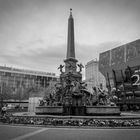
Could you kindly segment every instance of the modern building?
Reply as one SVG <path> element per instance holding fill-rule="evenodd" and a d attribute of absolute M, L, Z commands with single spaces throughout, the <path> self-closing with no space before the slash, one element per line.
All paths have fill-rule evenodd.
<path fill-rule="evenodd" d="M 49 84 L 50 81 L 57 81 L 58 79 L 55 74 L 56 73 L 49 73 L 45 72 L 35 71 L 20 69 L 9 67 L 4 66 L 0 66 L 0 94 L 4 96 L 2 97 L 5 99 L 27 99 L 29 98 L 29 94 L 30 90 L 34 87 L 39 88 L 46 88 Z"/>
<path fill-rule="evenodd" d="M 99 62 L 96 60 L 92 60 L 88 62 L 85 66 L 85 82 L 86 80 L 88 91 L 89 89 L 92 93 L 92 87 L 98 87 L 102 86 L 104 90 L 105 88 L 106 90 L 106 82 L 105 78 L 101 73 L 100 71 L 99 73 Z"/>
<path fill-rule="evenodd" d="M 121 84 L 124 82 L 128 82 L 130 83 L 130 74 L 132 77 L 132 75 L 137 73 L 139 76 L 140 68 L 140 39 L 129 43 L 125 44 L 121 46 L 119 46 L 113 49 L 100 53 L 99 60 L 99 71 L 105 76 L 107 83 L 108 88 L 110 86 L 111 88 L 116 86 L 116 82 Z M 128 80 L 129 78 L 129 81 Z"/>
<path fill-rule="evenodd" d="M 117 89 L 115 91 L 115 93 L 118 98 L 117 105 L 120 106 L 121 110 L 140 110 L 140 39 L 134 41 L 115 48 L 101 53 L 99 59 L 99 69 L 101 73 L 105 76 L 107 82 L 107 86 L 110 91 L 113 89 Z"/>

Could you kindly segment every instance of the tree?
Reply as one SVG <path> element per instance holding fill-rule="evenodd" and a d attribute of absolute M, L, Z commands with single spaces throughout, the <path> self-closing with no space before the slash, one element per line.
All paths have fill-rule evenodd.
<path fill-rule="evenodd" d="M 0 102 L 1 107 L 2 107 L 4 103 L 2 102 L 5 100 L 11 99 L 12 95 L 11 94 L 12 91 L 9 85 L 8 85 L 4 82 L 2 82 L 0 86 L 0 98 L 1 96 L 0 100 L 1 104 Z"/>

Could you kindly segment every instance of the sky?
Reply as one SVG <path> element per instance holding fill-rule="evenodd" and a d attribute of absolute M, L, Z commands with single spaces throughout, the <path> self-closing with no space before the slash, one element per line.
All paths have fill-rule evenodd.
<path fill-rule="evenodd" d="M 88 62 L 94 59 L 98 59 L 100 53 L 124 44 L 131 42 L 140 38 L 140 0 L 0 0 L 0 65 L 4 66 L 5 65 L 11 67 L 26 69 L 57 73 L 55 74 L 60 75 L 58 68 L 60 64 L 64 64 L 64 60 L 66 57 L 67 39 L 68 25 L 69 9 L 72 8 L 73 10 L 74 25 L 75 31 L 75 43 L 76 59 L 78 59 L 78 62 L 84 65 Z"/>

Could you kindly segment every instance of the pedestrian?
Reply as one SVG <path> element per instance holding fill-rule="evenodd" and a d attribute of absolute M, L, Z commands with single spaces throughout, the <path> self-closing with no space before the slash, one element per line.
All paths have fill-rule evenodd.
<path fill-rule="evenodd" d="M 2 111 L 1 112 L 3 117 L 7 112 L 7 108 L 5 104 L 2 108 Z"/>

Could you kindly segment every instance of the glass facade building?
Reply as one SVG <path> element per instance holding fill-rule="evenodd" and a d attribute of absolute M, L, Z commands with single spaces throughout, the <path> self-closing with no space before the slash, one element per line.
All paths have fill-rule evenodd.
<path fill-rule="evenodd" d="M 28 99 L 29 97 L 29 92 L 30 92 L 32 88 L 47 88 L 47 85 L 48 87 L 50 81 L 57 81 L 58 79 L 55 74 L 56 73 L 49 73 L 45 72 L 35 71 L 20 69 L 12 68 L 10 67 L 0 66 L 0 90 L 1 96 L 3 93 L 3 98 L 6 99 L 19 99 L 19 94 L 22 99 Z"/>

